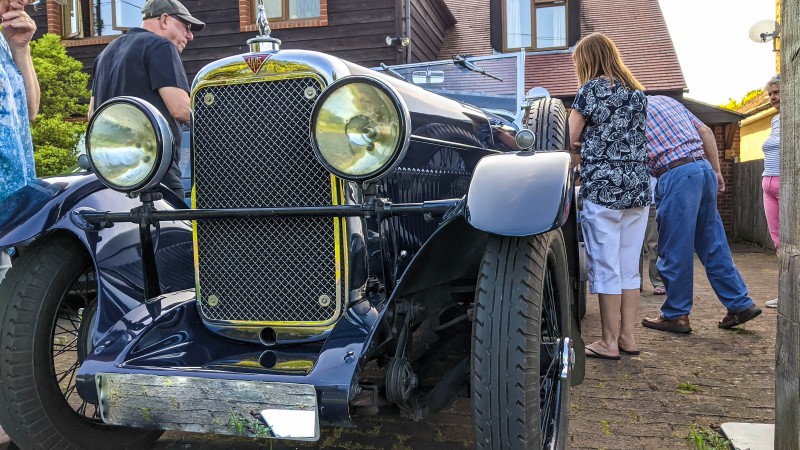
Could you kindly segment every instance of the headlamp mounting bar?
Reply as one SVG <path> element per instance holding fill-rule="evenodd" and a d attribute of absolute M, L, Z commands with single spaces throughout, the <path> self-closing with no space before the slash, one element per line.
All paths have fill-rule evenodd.
<path fill-rule="evenodd" d="M 243 218 L 315 217 L 377 217 L 381 219 L 387 217 L 421 214 L 430 217 L 443 215 L 450 210 L 463 209 L 458 206 L 464 203 L 464 198 L 413 203 L 393 204 L 382 199 L 363 205 L 313 206 L 262 208 L 214 209 L 189 209 L 162 211 L 146 208 L 135 208 L 128 212 L 104 212 L 85 209 L 75 213 L 84 221 L 93 226 L 107 228 L 118 222 L 124 222 L 141 224 L 180 220 L 213 220 Z"/>

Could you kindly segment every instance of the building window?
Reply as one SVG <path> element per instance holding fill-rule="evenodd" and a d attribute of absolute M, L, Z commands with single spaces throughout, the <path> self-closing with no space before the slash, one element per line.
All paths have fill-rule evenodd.
<path fill-rule="evenodd" d="M 551 0 L 503 0 L 504 47 L 506 51 L 523 48 L 536 49 L 562 48 L 567 46 L 567 9 L 566 0 L 555 1 Z"/>
<path fill-rule="evenodd" d="M 62 11 L 62 36 L 69 38 L 83 38 L 118 35 L 126 31 L 130 28 L 141 25 L 141 10 L 146 0 L 67 0 Z"/>
<path fill-rule="evenodd" d="M 264 0 L 264 5 L 272 30 L 309 27 L 322 27 L 328 25 L 328 12 L 327 8 L 328 0 Z M 259 29 L 256 24 L 258 0 L 239 0 L 240 22 L 240 32 L 255 32 Z"/>
<path fill-rule="evenodd" d="M 304 19 L 319 18 L 321 15 L 321 4 L 320 0 L 264 0 L 264 4 L 267 17 L 270 21 L 280 21 Z M 251 7 L 253 12 L 257 11 L 257 0 L 252 0 Z M 254 24 L 258 14 L 252 14 L 251 18 Z"/>

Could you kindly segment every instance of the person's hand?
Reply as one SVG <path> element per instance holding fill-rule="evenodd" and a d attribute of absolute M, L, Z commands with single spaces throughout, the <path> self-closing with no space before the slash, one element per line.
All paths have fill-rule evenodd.
<path fill-rule="evenodd" d="M 719 193 L 724 193 L 725 191 L 725 182 L 721 172 L 715 172 L 716 176 L 717 176 L 718 190 Z"/>
<path fill-rule="evenodd" d="M 9 9 L 14 10 L 23 10 L 25 6 L 29 5 L 31 2 L 31 0 L 8 0 L 9 5 Z"/>
<path fill-rule="evenodd" d="M 1 15 L 2 21 L 2 33 L 12 50 L 26 48 L 29 44 L 37 28 L 35 23 L 23 9 L 24 5 L 28 3 L 27 0 L 12 0 L 10 3 L 10 9 Z"/>

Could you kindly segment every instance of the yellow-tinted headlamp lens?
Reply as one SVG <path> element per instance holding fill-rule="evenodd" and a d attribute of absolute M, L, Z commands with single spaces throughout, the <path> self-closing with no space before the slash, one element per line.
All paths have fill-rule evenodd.
<path fill-rule="evenodd" d="M 133 189 L 148 181 L 157 169 L 159 144 L 153 124 L 143 110 L 127 103 L 115 103 L 101 110 L 94 119 L 87 140 L 89 150 L 88 155 L 97 174 L 107 183 L 122 190 Z"/>
<path fill-rule="evenodd" d="M 395 158 L 396 153 L 400 151 L 405 137 L 399 107 L 384 89 L 370 83 L 355 81 L 337 87 L 322 100 L 316 115 L 316 121 L 312 125 L 312 131 L 320 157 L 325 161 L 336 174 L 344 177 L 367 178 L 377 175 L 391 165 Z"/>

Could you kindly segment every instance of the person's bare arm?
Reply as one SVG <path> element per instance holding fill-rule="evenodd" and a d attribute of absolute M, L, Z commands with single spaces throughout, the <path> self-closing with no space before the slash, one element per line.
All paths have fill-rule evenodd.
<path fill-rule="evenodd" d="M 719 192 L 725 192 L 725 184 L 724 179 L 721 173 L 718 150 L 715 137 L 712 130 L 705 125 L 701 125 L 698 129 L 703 145 L 705 155 L 717 176 L 718 186 Z"/>
<path fill-rule="evenodd" d="M 94 106 L 95 100 L 93 95 L 92 97 L 91 95 L 89 104 L 87 117 L 88 117 L 90 120 L 94 112 Z"/>
<path fill-rule="evenodd" d="M 40 87 L 31 56 L 30 41 L 36 30 L 36 25 L 23 9 L 12 9 L 2 15 L 3 22 L 2 32 L 9 45 L 12 57 L 23 78 L 27 104 L 29 120 L 33 121 L 38 114 L 40 103 Z"/>
<path fill-rule="evenodd" d="M 586 122 L 585 117 L 573 109 L 568 117 L 569 133 L 569 150 L 572 156 L 573 166 L 577 167 L 581 162 L 581 144 L 580 137 Z"/>
<path fill-rule="evenodd" d="M 175 87 L 164 87 L 157 90 L 164 101 L 169 111 L 171 116 L 180 122 L 185 124 L 189 124 L 191 118 L 190 99 L 187 92 L 182 89 Z"/>

